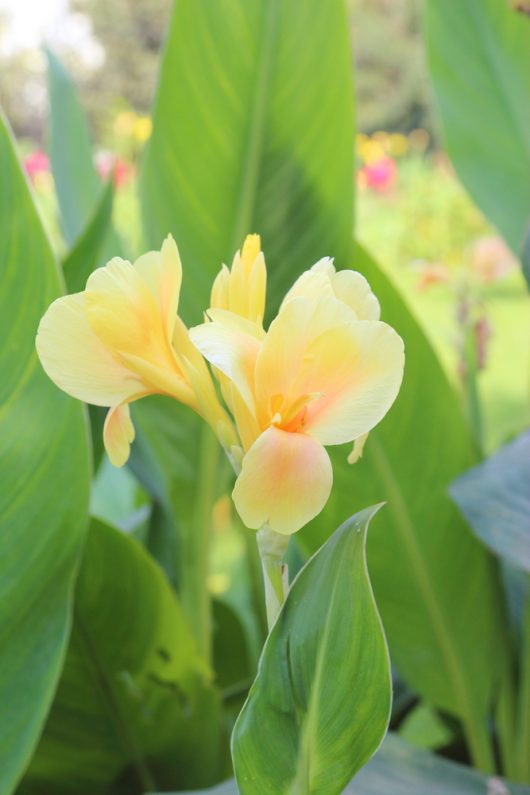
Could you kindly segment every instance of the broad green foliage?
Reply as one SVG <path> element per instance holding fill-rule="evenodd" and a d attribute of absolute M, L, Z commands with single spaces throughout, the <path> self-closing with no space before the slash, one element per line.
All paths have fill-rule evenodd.
<path fill-rule="evenodd" d="M 450 795 L 520 795 L 530 795 L 530 787 L 509 784 L 498 779 L 489 778 L 463 766 L 455 764 L 427 752 L 411 747 L 391 734 L 385 738 L 382 747 L 346 788 L 343 795 Z M 195 793 L 195 795 L 240 795 L 235 783 L 232 779 L 214 788 Z M 192 795 L 191 791 L 180 795 Z"/>
<path fill-rule="evenodd" d="M 46 307 L 62 290 L 54 258 L 17 159 L 9 131 L 0 116 L 0 321 L 2 330 L 0 352 L 0 484 L 0 645 L 2 658 L 0 676 L 0 793 L 9 795 L 27 763 L 40 732 L 60 673 L 70 622 L 70 597 L 86 519 L 88 496 L 89 459 L 82 406 L 58 391 L 47 379 L 38 363 L 34 346 L 36 327 Z"/>
<path fill-rule="evenodd" d="M 530 573 L 530 433 L 526 433 L 504 447 L 486 461 L 458 478 L 451 486 L 450 493 L 477 536 L 491 549 L 514 566 Z"/>
<path fill-rule="evenodd" d="M 85 228 L 69 251 L 63 262 L 63 269 L 69 292 L 74 293 L 84 290 L 90 273 L 97 267 L 105 264 L 105 256 L 104 251 L 105 241 L 111 226 L 113 199 L 113 188 L 112 183 L 110 179 L 103 191 L 94 211 Z"/>
<path fill-rule="evenodd" d="M 446 145 L 450 156 L 463 183 L 484 213 L 497 226 L 516 254 L 521 255 L 530 219 L 530 63 L 530 18 L 507 0 L 429 0 L 426 4 L 426 34 L 429 65 Z"/>
<path fill-rule="evenodd" d="M 75 88 L 68 73 L 53 53 L 47 49 L 50 111 L 49 120 L 49 150 L 59 207 L 62 230 L 67 244 L 72 247 L 82 233 L 84 240 L 77 245 L 86 244 L 86 236 L 93 240 L 107 214 L 111 213 L 111 207 L 107 209 L 106 201 L 113 201 L 105 197 L 104 190 L 95 168 L 87 119 L 77 97 Z M 105 234 L 105 244 L 98 253 L 98 257 L 104 254 L 107 259 L 121 253 L 121 242 L 110 225 Z M 100 208 L 101 214 L 96 210 Z"/>
<path fill-rule="evenodd" d="M 51 161 L 60 211 L 62 229 L 67 244 L 72 245 L 84 229 L 91 216 L 101 190 L 101 184 L 93 163 L 91 142 L 85 114 L 80 106 L 70 77 L 60 62 L 52 52 L 47 50 L 50 108 L 49 129 L 49 145 Z"/>
<path fill-rule="evenodd" d="M 274 306 L 295 275 L 325 254 L 343 259 L 349 245 L 352 221 L 353 131 L 351 63 L 344 4 L 341 0 L 308 0 L 301 5 L 297 0 L 218 0 L 214 3 L 180 0 L 175 6 L 163 59 L 154 116 L 154 129 L 144 161 L 141 190 L 142 209 L 148 246 L 158 246 L 170 230 L 179 244 L 186 272 L 183 288 L 184 319 L 200 322 L 208 302 L 210 286 L 223 258 L 228 264 L 249 231 L 261 234 L 270 276 L 269 296 Z"/>
<path fill-rule="evenodd" d="M 498 643 L 503 631 L 498 604 L 499 595 L 495 569 L 487 553 L 467 529 L 446 494 L 448 484 L 463 469 L 475 461 L 475 454 L 459 403 L 429 343 L 409 309 L 386 276 L 359 246 L 352 254 L 351 264 L 367 276 L 382 305 L 382 318 L 394 326 L 405 342 L 406 360 L 404 383 L 390 413 L 368 438 L 362 459 L 352 467 L 346 463 L 347 449 L 334 448 L 334 489 L 324 512 L 301 534 L 306 543 L 315 550 L 325 537 L 327 527 L 342 520 L 350 509 L 387 499 L 388 505 L 371 532 L 368 547 L 370 574 L 390 646 L 392 658 L 407 682 L 418 692 L 439 707 L 460 716 L 470 733 L 484 732 L 492 692 L 499 670 Z"/>
<path fill-rule="evenodd" d="M 365 544 L 368 525 L 377 508 L 363 511 L 344 523 L 299 573 L 264 647 L 256 679 L 234 728 L 232 746 L 235 772 L 241 795 L 302 795 L 311 792 L 336 795 L 375 751 L 384 737 L 389 719 L 391 694 L 388 651 L 366 569 Z"/>
<path fill-rule="evenodd" d="M 22 793 L 104 793 L 118 777 L 130 794 L 177 782 L 182 786 L 212 783 L 220 774 L 219 707 L 209 683 L 210 675 L 205 664 L 198 655 L 196 645 L 173 593 L 159 568 L 137 542 L 109 526 L 94 520 L 89 533 L 76 589 L 73 629 L 62 678 L 44 733 L 22 788 Z"/>

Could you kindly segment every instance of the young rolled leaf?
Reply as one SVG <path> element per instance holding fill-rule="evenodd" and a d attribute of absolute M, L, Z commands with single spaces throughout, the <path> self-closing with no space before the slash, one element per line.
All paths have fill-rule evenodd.
<path fill-rule="evenodd" d="M 129 795 L 178 782 L 181 787 L 212 784 L 221 774 L 219 702 L 210 684 L 209 670 L 198 654 L 197 647 L 177 601 L 161 570 L 134 539 L 95 519 L 91 525 L 76 588 L 74 624 L 63 674 L 44 733 L 21 789 L 21 794 L 60 793 L 78 795 L 107 791 L 117 779 L 126 783 Z"/>
<path fill-rule="evenodd" d="M 491 549 L 502 558 L 517 568 L 530 572 L 530 431 L 501 449 L 488 459 L 455 480 L 450 487 L 450 493 L 477 536 Z"/>
<path fill-rule="evenodd" d="M 39 365 L 34 346 L 36 327 L 46 307 L 62 290 L 58 269 L 14 150 L 12 138 L 0 114 L 0 319 L 2 342 L 0 349 L 0 446 L 2 450 L 0 457 L 0 645 L 2 652 L 0 682 L 0 793 L 11 794 L 36 744 L 60 674 L 70 624 L 71 594 L 83 539 L 88 500 L 89 460 L 85 420 L 82 407 L 52 386 Z"/>
<path fill-rule="evenodd" d="M 339 795 L 350 779 L 378 748 L 387 730 L 391 701 L 391 684 L 387 646 L 368 577 L 365 554 L 365 544 L 368 525 L 379 506 L 358 513 L 339 528 L 298 574 L 263 650 L 257 677 L 235 725 L 232 738 L 232 754 L 240 795 L 291 795 L 314 792 L 324 795 Z"/>
<path fill-rule="evenodd" d="M 521 255 L 530 217 L 530 115 L 528 98 L 530 94 L 530 22 L 523 9 L 518 11 L 515 3 L 501 0 L 429 0 L 426 4 L 426 38 L 429 65 L 446 147 L 459 176 L 474 200 L 485 214 L 497 227 L 517 255 Z"/>

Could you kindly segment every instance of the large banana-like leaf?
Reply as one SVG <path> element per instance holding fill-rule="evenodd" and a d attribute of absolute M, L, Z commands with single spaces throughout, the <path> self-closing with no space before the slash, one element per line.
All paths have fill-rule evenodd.
<path fill-rule="evenodd" d="M 303 4 L 294 0 L 232 0 L 180 0 L 175 5 L 163 61 L 153 118 L 154 126 L 142 173 L 141 195 L 146 241 L 156 247 L 172 231 L 184 260 L 183 304 L 187 318 L 199 322 L 208 303 L 210 287 L 223 259 L 228 263 L 248 232 L 260 232 L 269 265 L 269 295 L 277 298 L 295 274 L 325 255 L 343 257 L 349 246 L 353 212 L 353 94 L 346 11 L 342 0 L 307 0 Z"/>
<path fill-rule="evenodd" d="M 393 661 L 411 686 L 439 707 L 460 716 L 478 748 L 483 742 L 474 735 L 485 731 L 487 712 L 499 669 L 499 640 L 503 633 L 495 568 L 489 554 L 468 530 L 445 491 L 454 477 L 476 459 L 459 401 L 422 330 L 394 286 L 362 248 L 352 252 L 352 265 L 366 275 L 382 305 L 382 318 L 395 327 L 405 341 L 406 361 L 404 381 L 398 399 L 383 422 L 369 436 L 362 460 L 353 466 L 346 464 L 347 449 L 333 448 L 334 488 L 325 510 L 300 536 L 314 550 L 323 541 L 329 525 L 343 520 L 348 511 L 376 501 L 387 500 L 388 504 L 369 537 L 368 554 L 370 574 L 390 646 Z"/>
<path fill-rule="evenodd" d="M 232 751 L 235 773 L 241 795 L 322 793 L 328 795 L 339 794 L 352 777 L 376 751 L 385 736 L 390 715 L 391 697 L 390 667 L 386 642 L 370 584 L 366 565 L 365 544 L 368 525 L 380 505 L 358 513 L 341 526 L 298 574 L 263 649 L 257 676 L 235 725 L 232 737 Z"/>
<path fill-rule="evenodd" d="M 157 786 L 209 784 L 217 780 L 222 770 L 220 760 L 219 703 L 209 681 L 209 670 L 198 654 L 196 645 L 172 590 L 159 567 L 134 539 L 95 519 L 91 525 L 76 587 L 74 624 L 63 674 L 42 738 L 20 792 L 46 795 L 51 792 L 63 795 L 105 793 L 119 780 L 129 795 Z"/>
<path fill-rule="evenodd" d="M 0 116 L 0 324 L 2 329 L 0 351 L 0 646 L 2 653 L 0 682 L 0 793 L 9 795 L 29 759 L 45 719 L 61 668 L 69 630 L 71 593 L 85 524 L 88 498 L 89 462 L 85 423 L 81 406 L 57 390 L 44 374 L 36 357 L 34 341 L 38 323 L 48 304 L 61 293 L 60 275 L 20 166 L 6 124 Z"/>
<path fill-rule="evenodd" d="M 460 476 L 451 486 L 451 495 L 478 537 L 489 547 L 513 566 L 530 573 L 530 432 L 526 432 L 502 448 L 487 460 Z"/>
<path fill-rule="evenodd" d="M 522 6 L 518 11 L 515 3 L 508 0 L 429 0 L 426 4 L 426 34 L 429 65 L 446 146 L 460 178 L 480 208 L 497 227 L 517 254 L 521 256 L 530 218 L 530 20 Z"/>

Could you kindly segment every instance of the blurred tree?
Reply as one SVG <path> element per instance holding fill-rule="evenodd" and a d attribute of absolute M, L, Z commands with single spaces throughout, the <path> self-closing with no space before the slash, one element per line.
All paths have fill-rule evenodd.
<path fill-rule="evenodd" d="M 99 132 L 106 123 L 110 114 L 121 108 L 128 106 L 141 113 L 149 112 L 156 83 L 160 52 L 170 15 L 172 0 L 92 0 L 70 0 L 71 9 L 88 17 L 91 22 L 93 38 L 103 47 L 104 57 L 102 63 L 86 75 L 81 86 L 81 98 Z M 76 68 L 74 61 L 70 66 L 75 78 Z"/>
<path fill-rule="evenodd" d="M 421 0 L 350 0 L 357 87 L 357 118 L 360 131 L 369 133 L 379 130 L 395 130 L 406 132 L 418 127 L 422 127 L 432 132 L 433 124 L 432 108 L 424 59 L 421 26 Z"/>
<path fill-rule="evenodd" d="M 19 138 L 30 138 L 41 141 L 41 121 L 45 103 L 45 93 L 41 75 L 44 61 L 40 52 L 28 48 L 11 49 L 9 40 L 10 22 L 8 14 L 0 9 L 0 105 Z"/>

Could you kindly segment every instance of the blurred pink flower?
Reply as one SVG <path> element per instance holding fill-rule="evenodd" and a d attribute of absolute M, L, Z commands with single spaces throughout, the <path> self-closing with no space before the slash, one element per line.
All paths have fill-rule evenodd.
<path fill-rule="evenodd" d="M 498 280 L 502 278 L 513 269 L 516 265 L 515 259 L 508 247 L 501 238 L 493 236 L 480 238 L 474 245 L 471 254 L 471 264 L 474 271 L 481 280 L 485 282 L 489 282 Z"/>
<path fill-rule="evenodd" d="M 366 181 L 366 185 L 373 190 L 379 192 L 385 192 L 391 189 L 395 185 L 397 171 L 395 161 L 388 156 L 384 156 L 373 163 L 367 163 L 361 170 L 364 175 Z"/>
<path fill-rule="evenodd" d="M 48 156 L 44 151 L 39 149 L 32 152 L 24 158 L 24 167 L 31 180 L 34 181 L 35 176 L 44 172 L 49 172 L 50 168 Z"/>
<path fill-rule="evenodd" d="M 108 180 L 113 173 L 114 184 L 117 189 L 127 184 L 133 172 L 133 166 L 128 162 L 108 151 L 101 151 L 96 154 L 95 162 L 98 173 L 102 180 Z"/>

